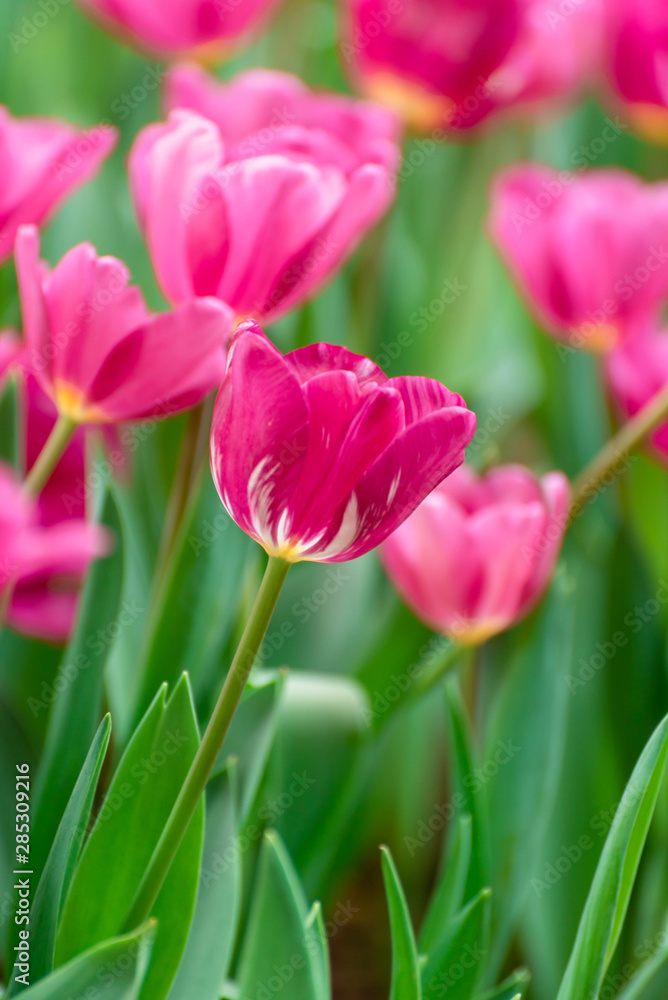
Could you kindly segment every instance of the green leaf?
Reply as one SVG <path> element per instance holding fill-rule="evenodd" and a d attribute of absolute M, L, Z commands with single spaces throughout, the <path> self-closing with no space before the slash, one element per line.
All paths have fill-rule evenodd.
<path fill-rule="evenodd" d="M 20 393 L 16 376 L 11 375 L 6 381 L 0 394 L 0 459 L 21 472 L 22 456 L 24 452 L 21 440 L 22 431 L 19 417 L 21 405 Z"/>
<path fill-rule="evenodd" d="M 238 759 L 238 781 L 240 797 L 240 824 L 245 821 L 264 775 L 278 722 L 278 708 L 284 689 L 285 674 L 272 671 L 253 671 L 234 717 L 215 768 L 226 767 L 230 755 Z"/>
<path fill-rule="evenodd" d="M 455 1000 L 469 1000 L 473 997 L 488 959 L 490 889 L 483 889 L 451 922 L 447 933 L 439 943 L 437 949 L 428 955 L 422 971 L 422 979 L 425 998 L 443 996 L 446 989 L 448 998 Z"/>
<path fill-rule="evenodd" d="M 197 698 L 213 669 L 218 669 L 223 648 L 235 621 L 239 598 L 239 583 L 249 556 L 256 548 L 252 540 L 236 526 L 223 508 L 207 468 L 195 496 L 187 508 L 164 579 L 159 582 L 139 666 L 141 681 L 137 709 L 138 714 L 143 713 L 160 684 L 166 681 L 171 689 L 183 671 L 188 671 Z"/>
<path fill-rule="evenodd" d="M 420 954 L 428 954 L 434 950 L 442 939 L 452 918 L 462 903 L 471 854 L 471 816 L 463 815 L 455 827 L 445 863 L 421 927 L 418 941 Z"/>
<path fill-rule="evenodd" d="M 621 932 L 635 878 L 656 802 L 668 752 L 668 715 L 656 729 L 645 748 L 627 785 L 604 846 L 580 922 L 570 959 L 557 996 L 557 1000 L 584 1000 L 598 993 Z"/>
<path fill-rule="evenodd" d="M 494 887 L 494 966 L 500 966 L 530 890 L 532 876 L 544 853 L 545 833 L 552 813 L 561 771 L 566 736 L 568 691 L 566 676 L 570 663 L 573 626 L 573 587 L 561 576 L 555 580 L 550 599 L 539 618 L 527 643 L 522 646 L 496 698 L 494 715 L 488 727 L 486 760 L 498 763 L 498 768 L 487 784 L 491 838 L 492 883 Z"/>
<path fill-rule="evenodd" d="M 278 834 L 270 830 L 264 837 L 239 966 L 239 996 L 244 997 L 256 996 L 263 988 L 273 994 L 280 989 L 281 1000 L 321 1000 L 322 961 L 317 950 L 311 946 L 309 935 L 309 914 L 306 898 L 291 860 Z"/>
<path fill-rule="evenodd" d="M 392 946 L 392 967 L 390 1000 L 420 1000 L 422 995 L 419 958 L 410 914 L 405 896 L 396 867 L 388 848 L 382 847 L 382 867 L 389 914 Z"/>
<path fill-rule="evenodd" d="M 501 984 L 492 990 L 480 995 L 479 1000 L 522 1000 L 527 990 L 531 980 L 531 975 L 527 969 L 519 969 Z"/>
<path fill-rule="evenodd" d="M 200 743 L 188 680 L 185 674 L 167 702 L 163 686 L 132 738 L 119 765 L 83 853 L 65 904 L 57 944 L 57 964 L 66 961 L 90 946 L 115 934 L 124 922 L 139 883 L 151 857 Z M 159 920 L 151 963 L 141 995 L 153 1000 L 160 1000 L 167 995 L 184 950 L 194 909 L 201 856 L 203 832 L 203 801 L 193 818 L 151 914 Z"/>
<path fill-rule="evenodd" d="M 30 986 L 22 995 L 26 1000 L 70 1000 L 74 998 L 99 997 L 103 995 L 105 1000 L 136 1000 L 146 975 L 155 936 L 155 925 L 153 920 L 135 932 L 106 941 L 93 947 L 53 972 L 49 976 Z"/>
<path fill-rule="evenodd" d="M 50 712 L 44 751 L 36 782 L 32 841 L 33 867 L 37 872 L 41 871 L 57 828 L 85 760 L 100 719 L 103 698 L 104 668 L 117 631 L 123 620 L 119 607 L 123 570 L 123 556 L 118 512 L 111 494 L 107 492 L 100 521 L 112 530 L 114 548 L 109 557 L 94 562 L 84 586 L 75 632 L 63 656 L 53 687 L 57 693 Z"/>
<path fill-rule="evenodd" d="M 663 943 L 655 954 L 642 965 L 636 974 L 624 988 L 618 994 L 615 1000 L 647 1000 L 649 991 L 664 970 L 668 961 L 668 944 Z M 664 930 L 662 937 L 666 938 Z M 665 982 L 663 986 L 665 991 Z"/>
<path fill-rule="evenodd" d="M 183 957 L 169 995 L 169 1000 L 218 1000 L 223 982 L 228 972 L 237 931 L 241 902 L 241 858 L 236 839 L 237 830 L 236 789 L 236 762 L 231 762 L 227 769 L 209 782 L 206 794 L 206 821 L 204 846 L 195 911 Z"/>
<path fill-rule="evenodd" d="M 309 951 L 313 959 L 316 994 L 318 1000 L 330 1000 L 331 994 L 331 975 L 327 937 L 321 903 L 317 901 L 313 904 L 305 925 L 305 937 Z"/>
<path fill-rule="evenodd" d="M 464 896 L 465 901 L 470 900 L 490 883 L 490 860 L 487 786 L 474 776 L 479 767 L 474 748 L 471 727 L 464 707 L 456 679 L 450 679 L 445 686 L 449 721 L 454 793 L 452 798 L 460 813 L 470 815 L 472 824 L 471 837 L 471 857 Z"/>
<path fill-rule="evenodd" d="M 53 969 L 58 921 L 79 855 L 88 823 L 100 772 L 107 748 L 111 730 L 111 720 L 108 714 L 100 724 L 60 824 L 32 904 L 30 916 L 31 930 L 31 979 L 35 981 L 47 975 Z M 25 988 L 12 977 L 6 996 L 9 997 Z M 13 942 L 19 941 L 15 932 Z"/>

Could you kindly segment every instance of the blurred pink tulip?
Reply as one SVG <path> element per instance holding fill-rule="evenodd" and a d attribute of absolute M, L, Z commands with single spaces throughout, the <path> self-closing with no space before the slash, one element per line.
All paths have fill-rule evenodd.
<path fill-rule="evenodd" d="M 413 0 L 408 4 L 395 0 L 348 0 L 348 26 L 340 49 L 350 75 L 364 93 L 394 109 L 409 125 L 420 131 L 449 126 L 456 118 L 477 115 L 478 109 L 489 100 L 488 82 L 510 52 L 520 30 L 523 0 Z"/>
<path fill-rule="evenodd" d="M 20 631 L 55 642 L 65 642 L 72 627 L 80 586 L 91 561 L 104 555 L 109 550 L 109 540 L 104 529 L 75 518 L 49 527 L 40 525 L 36 505 L 25 496 L 11 469 L 0 463 L 0 596 L 12 587 L 7 619 L 10 625 Z"/>
<path fill-rule="evenodd" d="M 668 143 L 668 74 L 665 69 L 668 58 L 668 7 L 663 0 L 606 0 L 609 34 L 609 78 L 614 91 L 624 104 L 624 112 L 637 129 L 652 139 L 663 144 Z"/>
<path fill-rule="evenodd" d="M 182 64 L 167 72 L 165 88 L 165 104 L 168 112 L 181 108 L 191 110 L 212 121 L 217 125 L 224 144 L 226 163 L 261 155 L 278 154 L 318 165 L 338 166 L 348 175 L 366 163 L 377 163 L 393 173 L 397 168 L 399 156 L 400 122 L 394 114 L 378 105 L 335 93 L 311 91 L 298 76 L 284 72 L 262 69 L 252 69 L 241 72 L 225 83 L 196 65 Z"/>
<path fill-rule="evenodd" d="M 335 346 L 319 343 L 282 356 L 253 321 L 240 325 L 229 349 L 227 372 L 215 406 L 211 436 L 211 458 L 214 480 L 225 507 L 236 522 L 271 554 L 292 561 L 340 562 L 361 556 L 384 540 L 438 483 L 460 465 L 475 430 L 475 417 L 460 398 L 432 379 L 413 377 L 388 378 L 371 360 Z"/>
<path fill-rule="evenodd" d="M 593 350 L 607 350 L 645 325 L 668 290 L 668 183 L 648 185 L 635 176 L 615 169 L 594 171 L 581 176 L 536 165 L 518 165 L 499 176 L 492 194 L 491 231 L 497 247 L 539 320 L 555 338 L 572 346 Z"/>
<path fill-rule="evenodd" d="M 507 56 L 487 83 L 485 99 L 479 101 L 476 107 L 465 105 L 449 126 L 462 129 L 471 128 L 492 114 L 509 111 L 535 117 L 576 98 L 587 85 L 597 82 L 602 70 L 604 27 L 603 0 L 583 0 L 562 13 L 552 0 L 522 0 L 523 11 L 518 36 Z"/>
<path fill-rule="evenodd" d="M 165 54 L 175 54 L 199 51 L 203 55 L 221 56 L 253 28 L 257 27 L 276 4 L 276 0 L 79 0 L 80 5 L 108 30 L 119 35 L 138 48 Z"/>
<path fill-rule="evenodd" d="M 387 139 L 388 119 L 365 106 L 357 115 L 345 115 L 335 100 L 339 113 L 332 118 L 337 131 L 305 126 L 267 126 L 268 137 L 255 148 L 252 131 L 259 117 L 257 105 L 249 102 L 248 134 L 238 118 L 230 117 L 228 142 L 215 123 L 188 110 L 174 110 L 167 123 L 147 127 L 139 135 L 130 157 L 131 188 L 137 212 L 161 288 L 170 301 L 177 304 L 194 296 L 215 295 L 230 305 L 239 320 L 250 317 L 272 322 L 313 294 L 352 251 L 364 234 L 383 215 L 394 195 L 393 173 L 399 158 L 398 147 Z"/>
<path fill-rule="evenodd" d="M 387 539 L 381 550 L 381 559 L 394 586 L 416 615 L 436 630 L 463 644 L 477 644 L 506 629 L 525 616 L 540 598 L 551 580 L 567 523 L 571 488 L 563 473 L 553 472 L 539 480 L 523 466 L 508 465 L 479 477 L 471 467 L 463 466 L 432 492 L 409 519 Z"/>
<path fill-rule="evenodd" d="M 68 252 L 51 272 L 38 260 L 39 244 L 35 228 L 23 227 L 16 240 L 16 263 L 23 314 L 27 364 L 60 413 L 79 423 L 113 423 L 175 413 L 197 404 L 221 381 L 225 367 L 225 347 L 231 331 L 232 315 L 227 306 L 215 299 L 187 301 L 170 313 L 155 315 L 148 311 L 138 288 L 128 285 L 129 275 L 124 263 L 112 257 L 98 257 L 91 244 L 80 244 Z"/>
<path fill-rule="evenodd" d="M 0 105 L 0 263 L 11 255 L 18 226 L 26 223 L 41 224 L 73 191 L 92 178 L 117 143 L 117 129 L 101 124 L 85 131 L 57 119 L 37 118 L 13 118 L 5 107 Z"/>
<path fill-rule="evenodd" d="M 668 384 L 668 331 L 648 328 L 642 334 L 611 352 L 606 358 L 605 366 L 608 383 L 613 397 L 623 416 L 630 419 L 652 400 L 654 396 Z M 651 435 L 651 441 L 664 460 L 668 460 L 668 423 L 664 423 Z"/>

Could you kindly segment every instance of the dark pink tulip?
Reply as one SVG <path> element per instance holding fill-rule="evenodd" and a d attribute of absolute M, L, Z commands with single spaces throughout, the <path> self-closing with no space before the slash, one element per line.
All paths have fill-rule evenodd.
<path fill-rule="evenodd" d="M 348 0 L 348 24 L 341 52 L 350 75 L 367 95 L 395 109 L 409 125 L 423 131 L 446 126 L 459 115 L 473 113 L 488 97 L 488 82 L 509 53 L 520 29 L 523 0 L 411 0 L 410 4 L 395 0 Z"/>
<path fill-rule="evenodd" d="M 578 175 L 537 165 L 519 165 L 500 175 L 492 193 L 491 232 L 499 251 L 540 322 L 558 340 L 590 350 L 605 350 L 647 323 L 668 289 L 668 183 L 648 185 L 633 175 L 620 170 L 600 170 Z"/>
<path fill-rule="evenodd" d="M 361 113 L 358 120 L 363 126 L 350 142 L 344 140 L 345 126 L 339 133 L 321 129 L 302 126 L 274 131 L 266 145 L 246 156 L 238 125 L 229 122 L 233 138 L 227 144 L 216 123 L 184 109 L 172 112 L 168 123 L 150 126 L 140 133 L 129 159 L 132 194 L 157 277 L 167 298 L 176 304 L 195 296 L 215 295 L 230 305 L 237 317 L 273 321 L 314 293 L 352 251 L 366 231 L 383 215 L 394 195 L 393 174 L 399 156 L 397 147 L 385 138 L 386 118 L 376 116 L 382 127 L 374 140 Z"/>
<path fill-rule="evenodd" d="M 606 0 L 609 31 L 609 74 L 612 87 L 616 94 L 624 103 L 624 113 L 641 132 L 664 144 L 668 142 L 668 77 L 665 72 L 668 58 L 668 7 L 663 0 Z"/>
<path fill-rule="evenodd" d="M 84 131 L 60 120 L 44 118 L 13 118 L 5 107 L 0 105 L 0 263 L 11 255 L 18 226 L 27 223 L 40 224 L 75 190 L 93 177 L 115 146 L 118 134 L 113 127 L 100 125 Z"/>
<path fill-rule="evenodd" d="M 215 405 L 211 436 L 211 457 L 214 480 L 224 505 L 236 522 L 271 554 L 292 561 L 337 562 L 357 558 L 383 541 L 439 482 L 460 465 L 475 430 L 475 417 L 460 398 L 432 379 L 404 377 L 389 379 L 371 360 L 335 346 L 319 343 L 282 356 L 253 321 L 240 325 L 231 344 L 226 375 Z"/>
<path fill-rule="evenodd" d="M 523 0 L 520 26 L 516 40 L 506 57 L 490 79 L 480 100 L 465 103 L 449 126 L 464 130 L 473 127 L 491 115 L 510 111 L 534 118 L 575 99 L 587 85 L 596 82 L 602 68 L 604 25 L 603 0 L 582 0 L 562 13 L 553 0 Z"/>
<path fill-rule="evenodd" d="M 553 472 L 539 480 L 525 467 L 509 465 L 480 476 L 466 465 L 435 489 L 408 520 L 382 545 L 381 559 L 396 589 L 418 617 L 435 629 L 463 644 L 477 644 L 506 629 L 526 615 L 539 599 L 551 580 L 568 519 L 571 487 L 562 472 Z"/>
<path fill-rule="evenodd" d="M 248 32 L 260 24 L 275 4 L 277 0 L 79 0 L 81 6 L 111 32 L 119 34 L 131 44 L 139 48 L 169 55 L 200 50 L 202 55 L 221 56 Z"/>
<path fill-rule="evenodd" d="M 79 519 L 74 519 L 46 527 L 40 523 L 37 506 L 27 499 L 11 469 L 0 463 L 0 595 L 10 586 L 12 591 L 7 617 L 10 625 L 20 631 L 55 642 L 66 641 L 72 627 L 81 581 L 92 560 L 106 554 L 110 541 L 102 528 Z"/>
<path fill-rule="evenodd" d="M 606 373 L 609 386 L 617 407 L 625 418 L 632 417 L 648 404 L 658 392 L 668 384 L 668 331 L 649 328 L 632 340 L 623 344 L 606 357 Z M 651 435 L 651 441 L 664 460 L 668 460 L 668 423 L 664 423 Z"/>
<path fill-rule="evenodd" d="M 128 285 L 129 273 L 122 262 L 112 257 L 98 257 L 91 244 L 80 244 L 68 252 L 51 272 L 40 262 L 37 232 L 24 226 L 16 239 L 16 261 L 24 323 L 27 363 L 43 389 L 55 403 L 60 413 L 79 423 L 113 423 L 175 413 L 195 405 L 220 383 L 225 368 L 225 347 L 231 331 L 232 315 L 227 306 L 215 299 L 189 300 L 168 314 L 150 314 L 138 288 Z"/>

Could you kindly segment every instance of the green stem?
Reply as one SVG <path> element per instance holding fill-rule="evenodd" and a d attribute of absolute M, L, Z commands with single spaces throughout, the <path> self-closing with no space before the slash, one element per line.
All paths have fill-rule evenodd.
<path fill-rule="evenodd" d="M 158 585 L 167 565 L 193 488 L 206 453 L 206 441 L 205 434 L 211 421 L 206 419 L 208 410 L 208 401 L 204 400 L 187 414 L 174 480 L 168 506 L 156 565 L 155 576 Z"/>
<path fill-rule="evenodd" d="M 78 425 L 68 417 L 60 415 L 57 420 L 42 450 L 27 476 L 24 482 L 24 490 L 32 498 L 38 497 L 47 483 Z"/>
<path fill-rule="evenodd" d="M 267 567 L 248 622 L 202 741 L 142 880 L 124 924 L 124 928 L 135 928 L 145 921 L 150 913 L 199 802 L 224 741 L 246 685 L 251 670 L 268 625 L 290 565 L 286 560 L 270 556 Z"/>
<path fill-rule="evenodd" d="M 452 642 L 448 642 L 443 651 L 436 661 L 435 665 L 425 677 L 421 677 L 413 683 L 407 691 L 406 696 L 391 703 L 391 708 L 379 717 L 378 726 L 384 725 L 394 716 L 396 711 L 420 698 L 432 689 L 459 664 L 464 648 Z"/>
<path fill-rule="evenodd" d="M 624 461 L 633 450 L 660 424 L 668 417 L 668 383 L 641 411 L 623 425 L 619 432 L 611 438 L 591 462 L 575 480 L 573 486 L 573 497 L 569 519 L 577 518 L 586 504 L 592 500 L 603 482 L 610 473 L 616 476 L 626 469 L 617 470 L 619 463 Z"/>

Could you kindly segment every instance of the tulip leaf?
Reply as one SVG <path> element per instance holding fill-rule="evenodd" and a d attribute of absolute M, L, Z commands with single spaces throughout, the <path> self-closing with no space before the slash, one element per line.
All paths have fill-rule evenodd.
<path fill-rule="evenodd" d="M 34 871 L 40 872 L 57 828 L 85 760 L 100 718 L 103 699 L 104 671 L 106 662 L 120 624 L 119 605 L 123 572 L 123 555 L 120 524 L 117 507 L 110 492 L 103 497 L 101 523 L 112 529 L 114 547 L 110 555 L 93 563 L 84 585 L 75 632 L 64 654 L 53 684 L 54 700 L 50 712 L 43 756 L 36 780 L 32 845 Z"/>
<path fill-rule="evenodd" d="M 22 456 L 24 452 L 21 439 L 22 435 L 20 415 L 21 401 L 16 375 L 9 375 L 0 394 L 0 460 L 7 463 L 21 472 Z"/>
<path fill-rule="evenodd" d="M 215 772 L 226 767 L 230 756 L 238 758 L 237 777 L 240 800 L 240 825 L 245 822 L 265 772 L 270 751 L 272 747 L 278 721 L 278 707 L 284 691 L 284 673 L 262 670 L 253 672 L 234 717 L 217 762 Z"/>
<path fill-rule="evenodd" d="M 479 778 L 480 770 L 474 748 L 470 724 L 464 707 L 456 679 L 449 679 L 445 686 L 450 729 L 450 737 L 454 792 L 452 798 L 453 803 L 457 805 L 460 815 L 467 814 L 471 816 L 471 856 L 464 897 L 465 902 L 470 900 L 490 883 L 490 858 L 486 785 Z"/>
<path fill-rule="evenodd" d="M 239 586 L 249 555 L 255 553 L 256 546 L 234 523 L 221 504 L 210 475 L 206 469 L 195 496 L 187 508 L 164 578 L 157 581 L 157 593 L 147 630 L 147 639 L 140 664 L 141 683 L 136 712 L 143 713 L 159 685 L 165 680 L 171 688 L 184 670 L 188 672 L 198 699 L 204 684 L 209 682 L 213 670 L 217 670 L 225 643 L 235 622 L 239 596 Z"/>
<path fill-rule="evenodd" d="M 491 893 L 490 889 L 484 889 L 456 915 L 448 926 L 448 932 L 428 955 L 422 971 L 422 979 L 425 998 L 443 996 L 445 987 L 447 995 L 455 1000 L 471 1000 L 475 993 L 488 957 L 489 919 L 489 904 Z"/>
<path fill-rule="evenodd" d="M 502 983 L 493 989 L 479 996 L 477 1000 L 523 1000 L 531 980 L 531 975 L 527 969 L 519 969 Z"/>
<path fill-rule="evenodd" d="M 222 984 L 229 970 L 241 907 L 241 858 L 236 839 L 237 830 L 236 787 L 236 762 L 232 761 L 224 771 L 209 782 L 206 794 L 206 817 L 204 847 L 195 910 L 184 954 L 169 995 L 169 1000 L 190 1000 L 195 996 L 200 1000 L 218 1000 Z"/>
<path fill-rule="evenodd" d="M 31 933 L 31 980 L 35 981 L 47 975 L 53 969 L 57 928 L 64 900 L 68 891 L 84 838 L 102 765 L 108 745 L 111 729 L 111 721 L 108 714 L 100 724 L 60 824 L 35 894 L 30 913 Z M 5 996 L 10 997 L 24 988 L 13 977 Z M 18 940 L 15 932 L 14 941 Z"/>
<path fill-rule="evenodd" d="M 64 907 L 55 956 L 59 965 L 90 946 L 114 934 L 123 925 L 139 883 L 151 857 L 200 742 L 188 679 L 185 674 L 167 701 L 165 686 L 160 690 L 130 742 L 120 762 L 79 863 Z M 186 943 L 195 903 L 203 839 L 203 801 L 193 818 L 151 913 L 158 921 L 156 940 L 142 994 L 151 1000 L 161 1000 L 167 995 Z"/>
<path fill-rule="evenodd" d="M 621 932 L 636 874 L 654 810 L 668 753 L 668 715 L 656 729 L 642 753 L 627 785 L 606 840 L 582 915 L 571 955 L 556 1000 L 585 1000 L 599 991 Z"/>
<path fill-rule="evenodd" d="M 616 1000 L 649 1000 L 650 993 L 657 996 L 665 996 L 665 976 L 662 977 L 663 982 L 658 982 L 661 973 L 665 972 L 668 961 L 668 944 L 663 943 L 656 952 L 643 964 L 635 975 L 617 995 Z M 655 984 L 662 988 L 660 994 L 658 991 L 654 994 L 653 988 Z M 662 935 L 665 941 L 665 930 Z"/>
<path fill-rule="evenodd" d="M 566 737 L 568 691 L 566 676 L 570 663 L 573 623 L 573 592 L 568 582 L 561 576 L 555 580 L 549 600 L 539 617 L 527 642 L 523 644 L 496 697 L 494 714 L 487 727 L 486 760 L 499 765 L 487 784 L 491 837 L 491 856 L 495 897 L 494 966 L 500 965 L 530 889 L 532 876 L 542 856 L 545 834 L 553 808 L 560 776 Z"/>
<path fill-rule="evenodd" d="M 389 915 L 392 946 L 392 964 L 390 1000 L 420 1000 L 421 996 L 420 962 L 411 919 L 406 899 L 395 864 L 388 848 L 382 847 L 382 868 Z"/>
<path fill-rule="evenodd" d="M 316 901 L 312 907 L 305 924 L 305 938 L 313 959 L 315 987 L 316 997 L 320 1000 L 330 1000 L 331 994 L 331 975 L 327 937 L 325 924 L 322 909 L 320 902 Z"/>
<path fill-rule="evenodd" d="M 104 996 L 104 1000 L 136 1000 L 144 980 L 151 956 L 155 935 L 155 922 L 151 921 L 134 932 L 97 944 L 58 968 L 45 978 L 34 983 L 21 995 L 28 1000 L 68 1000 L 79 998 Z"/>
<path fill-rule="evenodd" d="M 269 830 L 264 836 L 240 961 L 238 980 L 240 997 L 263 995 L 265 990 L 272 994 L 280 989 L 281 1000 L 322 1000 L 322 959 L 319 949 L 314 949 L 312 945 L 307 901 L 292 862 L 278 834 Z"/>
<path fill-rule="evenodd" d="M 464 814 L 455 826 L 445 862 L 420 930 L 418 941 L 420 952 L 429 955 L 437 946 L 447 929 L 451 919 L 459 908 L 463 898 L 471 855 L 471 817 Z"/>

